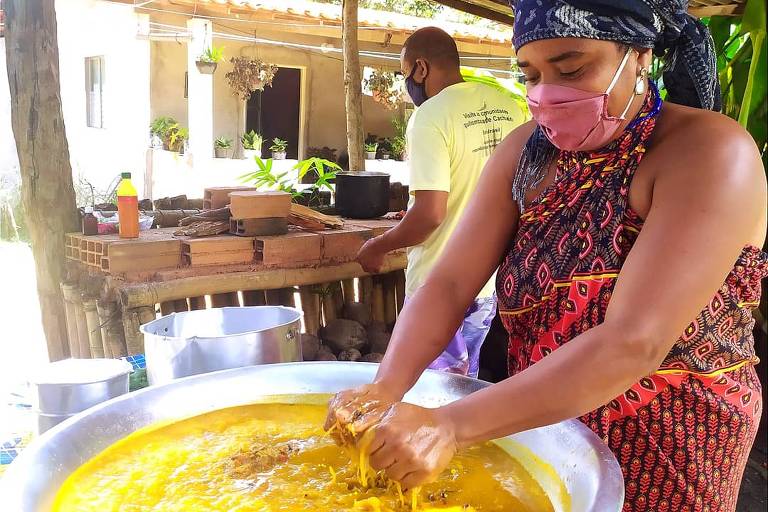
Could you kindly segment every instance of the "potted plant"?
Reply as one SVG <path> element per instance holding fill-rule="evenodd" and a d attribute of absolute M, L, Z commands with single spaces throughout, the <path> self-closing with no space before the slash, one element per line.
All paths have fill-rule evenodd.
<path fill-rule="evenodd" d="M 261 135 L 252 130 L 242 135 L 241 140 L 243 147 L 243 151 L 245 159 L 251 159 L 262 156 L 262 151 L 263 139 Z"/>
<path fill-rule="evenodd" d="M 163 137 L 162 137 L 164 148 L 170 151 L 182 153 L 183 151 L 185 141 L 189 138 L 189 132 L 187 128 L 181 126 L 177 121 L 168 126 Z"/>
<path fill-rule="evenodd" d="M 275 160 L 282 160 L 286 159 L 286 155 L 288 144 L 288 142 L 282 139 L 278 138 L 274 138 L 273 143 L 269 148 L 272 153 L 272 158 Z"/>
<path fill-rule="evenodd" d="M 365 143 L 364 146 L 365 152 L 365 156 L 366 160 L 376 160 L 376 154 L 378 147 L 378 143 L 374 142 L 372 143 Z"/>
<path fill-rule="evenodd" d="M 238 57 L 229 59 L 233 65 L 233 69 L 224 76 L 226 78 L 235 95 L 244 101 L 248 101 L 252 93 L 257 90 L 264 90 L 265 87 L 272 85 L 272 81 L 278 70 L 277 66 L 273 64 L 264 62 L 260 59 L 251 59 L 247 57 Z"/>
<path fill-rule="evenodd" d="M 396 76 L 394 72 L 380 69 L 374 69 L 368 77 L 363 80 L 363 85 L 366 91 L 370 92 L 374 101 L 382 105 L 389 110 L 395 110 L 399 105 L 402 100 L 402 93 L 401 82 L 403 79 Z"/>
<path fill-rule="evenodd" d="M 266 188 L 270 190 L 278 190 L 290 193 L 294 202 L 314 208 L 322 208 L 330 205 L 333 188 L 332 183 L 340 169 L 336 163 L 317 157 L 312 157 L 297 163 L 292 169 L 299 171 L 294 178 L 288 172 L 277 173 L 273 172 L 273 159 L 262 160 L 259 156 L 254 158 L 257 165 L 256 171 L 240 176 L 241 182 L 250 184 L 259 189 Z M 311 186 L 302 191 L 296 190 L 295 181 L 300 180 L 311 172 L 315 172 L 318 178 Z"/>
<path fill-rule="evenodd" d="M 223 47 L 218 47 L 212 46 L 207 48 L 198 58 L 196 62 L 196 65 L 200 73 L 205 74 L 212 74 L 216 71 L 218 62 L 222 60 L 223 56 Z"/>
<path fill-rule="evenodd" d="M 160 148 L 168 150 L 167 141 L 169 130 L 174 126 L 178 126 L 177 121 L 171 117 L 163 116 L 153 120 L 150 126 L 150 136 L 151 146 L 158 149 Z"/>
<path fill-rule="evenodd" d="M 227 154 L 232 145 L 232 140 L 224 137 L 220 137 L 215 140 L 215 158 L 227 158 Z"/>

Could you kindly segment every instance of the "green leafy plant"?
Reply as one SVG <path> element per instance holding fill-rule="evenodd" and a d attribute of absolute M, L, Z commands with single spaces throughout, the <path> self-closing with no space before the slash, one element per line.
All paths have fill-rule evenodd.
<path fill-rule="evenodd" d="M 722 93 L 723 105 L 722 112 L 736 120 L 753 136 L 762 154 L 764 166 L 768 173 L 768 80 L 768 47 L 766 37 L 766 0 L 748 0 L 742 17 L 712 17 L 708 24 L 713 37 L 718 58 L 718 70 Z"/>
<path fill-rule="evenodd" d="M 286 152 L 288 145 L 288 141 L 278 138 L 273 138 L 273 144 L 269 147 L 270 151 L 280 153 Z"/>
<path fill-rule="evenodd" d="M 242 135 L 241 140 L 244 149 L 251 150 L 261 150 L 263 143 L 263 137 L 259 134 L 254 131 L 255 130 L 251 130 Z"/>
<path fill-rule="evenodd" d="M 150 125 L 150 135 L 156 135 L 162 139 L 166 136 L 170 128 L 175 125 L 177 126 L 178 122 L 174 118 L 166 116 L 155 118 Z"/>
<path fill-rule="evenodd" d="M 292 199 L 302 195 L 295 188 L 289 175 L 291 172 L 287 171 L 277 174 L 272 172 L 273 164 L 273 159 L 263 159 L 259 157 L 254 158 L 257 165 L 257 170 L 240 176 L 241 182 L 250 184 L 258 189 L 267 188 L 271 190 L 279 190 L 291 194 Z"/>
<path fill-rule="evenodd" d="M 365 152 L 374 153 L 378 150 L 378 143 L 374 142 L 375 143 L 365 143 L 364 146 Z"/>
<path fill-rule="evenodd" d="M 390 147 L 391 155 L 396 159 L 400 160 L 404 159 L 407 151 L 406 136 L 407 122 L 404 120 L 397 117 L 392 119 L 392 123 L 395 133 L 395 134 L 390 140 Z"/>
<path fill-rule="evenodd" d="M 231 148 L 232 144 L 232 140 L 225 137 L 220 137 L 215 140 L 215 146 L 218 148 L 227 149 Z"/>
<path fill-rule="evenodd" d="M 210 46 L 198 57 L 198 61 L 203 62 L 216 63 L 220 62 L 223 58 L 223 47 Z"/>
<path fill-rule="evenodd" d="M 317 157 L 312 157 L 299 162 L 291 169 L 298 172 L 292 176 L 293 172 L 287 171 L 279 173 L 273 172 L 273 159 L 263 159 L 256 157 L 257 170 L 240 176 L 241 182 L 250 184 L 258 189 L 265 188 L 282 191 L 290 194 L 294 200 L 306 195 L 311 195 L 322 189 L 333 191 L 332 181 L 341 169 L 336 163 Z M 304 191 L 298 191 L 295 186 L 296 180 L 299 180 L 312 170 L 319 176 L 313 185 Z"/>
<path fill-rule="evenodd" d="M 312 170 L 317 177 L 315 182 L 311 188 L 318 190 L 324 188 L 333 191 L 331 181 L 335 179 L 337 172 L 342 170 L 340 166 L 334 162 L 318 157 L 311 157 L 297 163 L 293 169 L 298 171 L 298 179 L 300 180 Z"/>

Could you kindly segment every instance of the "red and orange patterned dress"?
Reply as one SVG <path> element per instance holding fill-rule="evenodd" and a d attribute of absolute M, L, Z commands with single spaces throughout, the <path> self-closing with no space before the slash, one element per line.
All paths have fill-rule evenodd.
<path fill-rule="evenodd" d="M 625 478 L 626 496 L 624 511 L 735 511 L 741 478 L 756 434 L 761 410 L 761 389 L 754 367 L 757 362 L 754 349 L 752 309 L 758 305 L 761 279 L 768 274 L 768 256 L 755 247 L 745 247 L 726 280 L 703 311 L 686 328 L 656 373 L 643 379 L 612 401 L 580 419 L 606 442 L 618 459 Z M 618 274 L 642 227 L 643 220 L 628 206 L 628 191 L 656 122 L 659 105 L 651 93 L 643 112 L 621 137 L 607 148 L 593 153 L 559 152 L 556 179 L 521 215 L 519 230 L 497 275 L 497 290 L 500 315 L 509 334 L 509 374 L 518 373 L 603 320 Z"/>

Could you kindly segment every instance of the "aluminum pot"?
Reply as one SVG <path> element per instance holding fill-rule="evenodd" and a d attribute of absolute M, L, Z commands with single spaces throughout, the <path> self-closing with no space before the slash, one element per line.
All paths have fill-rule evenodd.
<path fill-rule="evenodd" d="M 388 173 L 363 171 L 364 172 L 339 172 L 336 176 L 336 210 L 341 216 L 356 219 L 365 219 L 381 217 L 389 211 L 390 177 Z"/>
<path fill-rule="evenodd" d="M 69 415 L 80 412 L 97 404 L 129 392 L 129 375 L 132 370 L 131 364 L 121 359 L 68 359 L 50 363 L 41 368 L 30 380 L 33 390 L 33 405 L 36 410 L 47 415 Z"/>
<path fill-rule="evenodd" d="M 136 430 L 154 423 L 202 414 L 213 410 L 252 403 L 280 394 L 329 393 L 371 382 L 377 370 L 376 364 L 341 362 L 318 362 L 267 365 L 223 371 L 182 379 L 166 385 L 146 388 L 98 405 L 58 425 L 31 443 L 8 469 L 0 483 L 0 498 L 6 509 L 21 512 L 48 511 L 59 487 L 72 472 L 102 450 Z M 619 512 L 622 507 L 624 492 L 622 475 L 616 459 L 604 443 L 590 430 L 576 419 L 523 432 L 496 442 L 518 459 L 538 480 L 559 512 Z M 419 380 L 405 398 L 408 402 L 434 407 L 456 400 L 488 385 L 481 381 L 429 370 Z"/>
<path fill-rule="evenodd" d="M 253 307 L 230 307 L 191 311 L 171 314 L 143 325 L 140 330 L 144 335 L 147 375 L 150 385 L 163 384 L 178 378 L 221 370 L 268 363 L 297 362 L 302 360 L 300 333 L 302 313 L 299 309 L 277 306 L 257 306 Z"/>

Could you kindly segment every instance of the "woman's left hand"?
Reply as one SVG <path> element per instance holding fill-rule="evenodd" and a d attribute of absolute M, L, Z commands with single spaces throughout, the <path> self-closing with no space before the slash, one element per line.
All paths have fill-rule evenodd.
<path fill-rule="evenodd" d="M 430 409 L 400 402 L 391 406 L 378 425 L 374 427 L 374 437 L 369 448 L 371 466 L 377 470 L 384 470 L 389 478 L 400 483 L 406 489 L 418 486 L 435 480 L 448 465 L 458 448 L 452 423 L 441 409 Z"/>

